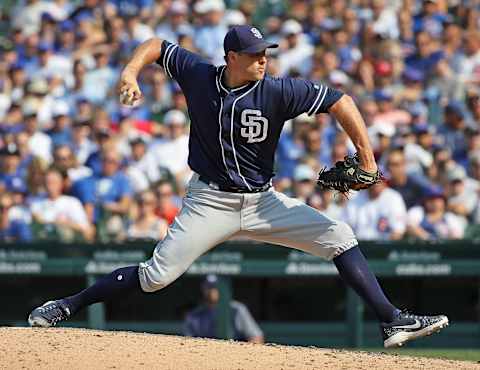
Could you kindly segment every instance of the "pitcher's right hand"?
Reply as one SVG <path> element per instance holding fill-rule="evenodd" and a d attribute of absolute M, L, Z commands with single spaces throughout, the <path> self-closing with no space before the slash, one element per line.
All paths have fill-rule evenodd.
<path fill-rule="evenodd" d="M 136 76 L 126 68 L 121 75 L 119 86 L 119 97 L 120 103 L 129 106 L 133 106 L 137 103 L 142 100 L 142 94 L 138 84 Z"/>

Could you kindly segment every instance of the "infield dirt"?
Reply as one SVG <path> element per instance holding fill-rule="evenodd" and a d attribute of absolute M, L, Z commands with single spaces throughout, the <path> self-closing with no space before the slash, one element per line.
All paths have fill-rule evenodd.
<path fill-rule="evenodd" d="M 382 353 L 353 352 L 351 351 L 276 345 L 258 345 L 238 342 L 192 338 L 164 335 L 59 328 L 47 329 L 17 328 L 0 328 L 0 369 L 123 369 L 228 370 L 253 369 L 257 370 L 362 369 L 368 370 L 375 369 L 480 369 L 478 364 L 468 362 L 389 355 Z"/>

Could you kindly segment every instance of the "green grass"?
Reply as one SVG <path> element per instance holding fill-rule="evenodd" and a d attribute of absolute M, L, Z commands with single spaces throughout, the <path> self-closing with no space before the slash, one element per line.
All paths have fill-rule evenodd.
<path fill-rule="evenodd" d="M 480 362 L 480 349 L 413 349 L 388 349 L 390 350 L 375 348 L 366 350 L 372 352 L 383 352 L 389 354 L 393 354 L 409 356 L 421 357 L 436 358 L 454 360 L 459 360 L 476 362 Z"/>

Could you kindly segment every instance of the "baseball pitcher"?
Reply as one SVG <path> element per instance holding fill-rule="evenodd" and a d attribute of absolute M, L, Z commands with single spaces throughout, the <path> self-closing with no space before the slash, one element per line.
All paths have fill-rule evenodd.
<path fill-rule="evenodd" d="M 266 49 L 279 46 L 265 41 L 260 31 L 252 26 L 234 26 L 224 37 L 225 65 L 216 67 L 201 57 L 169 42 L 155 38 L 145 42 L 138 47 L 122 72 L 119 91 L 121 103 L 131 105 L 139 103 L 143 97 L 136 79 L 143 67 L 154 62 L 164 69 L 167 75 L 178 82 L 186 96 L 191 123 L 189 146 L 189 164 L 194 174 L 188 186 L 181 212 L 169 230 L 165 239 L 158 243 L 151 259 L 140 264 L 119 269 L 100 279 L 92 286 L 77 294 L 61 299 L 50 301 L 32 311 L 28 319 L 31 326 L 49 327 L 69 318 L 84 307 L 94 303 L 117 298 L 135 290 L 154 292 L 167 286 L 184 273 L 197 258 L 218 244 L 234 236 L 248 237 L 253 240 L 277 244 L 296 249 L 333 261 L 342 279 L 357 292 L 374 311 L 379 320 L 385 347 L 400 346 L 407 341 L 434 333 L 449 324 L 445 315 L 431 316 L 415 315 L 397 308 L 388 300 L 368 266 L 350 226 L 330 218 L 312 208 L 273 189 L 271 183 L 274 165 L 274 155 L 284 122 L 303 113 L 312 114 L 331 113 L 350 137 L 357 150 L 355 160 L 349 159 L 329 173 L 321 175 L 319 185 L 348 184 L 348 188 L 357 190 L 372 185 L 378 181 L 378 172 L 363 120 L 351 97 L 328 86 L 301 79 L 271 77 L 266 74 L 267 64 Z"/>

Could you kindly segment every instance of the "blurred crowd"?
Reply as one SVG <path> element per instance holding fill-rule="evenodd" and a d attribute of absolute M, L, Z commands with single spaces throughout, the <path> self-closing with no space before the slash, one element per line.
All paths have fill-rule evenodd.
<path fill-rule="evenodd" d="M 187 164 L 189 121 L 185 98 L 176 82 L 169 79 L 158 65 L 145 68 L 139 81 L 145 97 L 141 105 L 132 108 L 119 105 L 116 86 L 121 69 L 137 45 L 152 37 L 158 36 L 200 54 L 216 65 L 224 64 L 223 39 L 230 26 L 248 23 L 258 27 L 268 39 L 281 45 L 269 53 L 268 74 L 306 78 L 335 87 L 353 96 L 363 114 L 385 182 L 347 198 L 314 187 L 318 171 L 355 152 L 354 146 L 331 115 L 300 116 L 286 123 L 277 150 L 275 188 L 303 201 L 334 218 L 349 222 L 360 240 L 394 240 L 410 238 L 428 240 L 474 238 L 480 234 L 480 1 L 471 0 L 175 0 L 21 0 L 0 5 L 0 103 L 0 241 L 48 240 L 118 242 L 136 239 L 162 240 L 178 212 L 191 172 Z"/>

